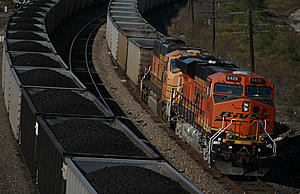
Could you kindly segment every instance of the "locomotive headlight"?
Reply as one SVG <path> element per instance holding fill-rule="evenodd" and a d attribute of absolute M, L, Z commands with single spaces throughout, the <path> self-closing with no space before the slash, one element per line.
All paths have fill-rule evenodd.
<path fill-rule="evenodd" d="M 264 136 L 260 136 L 259 138 L 261 142 L 262 140 L 262 143 L 265 139 L 265 137 Z"/>
<path fill-rule="evenodd" d="M 227 136 L 228 139 L 232 139 L 233 137 L 234 136 L 230 133 L 228 133 Z"/>
<path fill-rule="evenodd" d="M 243 112 L 248 112 L 249 110 L 249 108 L 250 102 L 243 102 Z"/>

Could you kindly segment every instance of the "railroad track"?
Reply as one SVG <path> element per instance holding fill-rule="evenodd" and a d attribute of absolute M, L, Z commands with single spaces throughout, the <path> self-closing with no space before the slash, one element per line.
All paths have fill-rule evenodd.
<path fill-rule="evenodd" d="M 226 182 L 228 184 L 235 190 L 240 193 L 277 193 L 276 191 L 261 180 L 260 178 L 256 177 L 233 177 L 225 176 L 224 179 Z"/>
<path fill-rule="evenodd" d="M 89 22 L 80 29 L 74 38 L 70 47 L 69 54 L 69 65 L 70 69 L 78 78 L 85 86 L 89 91 L 95 95 L 98 99 L 102 103 L 112 112 L 110 108 L 114 102 L 112 98 L 106 90 L 102 81 L 98 75 L 94 67 L 92 60 L 92 47 L 95 36 L 98 30 L 106 21 L 106 13 L 103 13 Z"/>
<path fill-rule="evenodd" d="M 97 33 L 99 28 L 106 22 L 106 13 L 103 13 L 97 17 L 93 19 L 81 28 L 74 37 L 69 50 L 69 59 L 68 61 L 70 69 L 74 74 L 92 94 L 94 94 L 100 102 L 104 104 L 117 119 L 129 126 L 134 133 L 144 142 L 149 142 L 142 134 L 132 123 L 125 114 L 117 103 L 106 89 L 103 82 L 97 73 L 94 65 L 92 59 L 92 47 L 94 39 Z M 155 148 L 148 144 L 151 148 L 155 150 Z"/>

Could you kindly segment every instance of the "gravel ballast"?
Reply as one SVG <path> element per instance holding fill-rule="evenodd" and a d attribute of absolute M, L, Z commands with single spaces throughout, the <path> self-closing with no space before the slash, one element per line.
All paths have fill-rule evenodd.
<path fill-rule="evenodd" d="M 120 193 L 141 194 L 139 193 L 148 194 L 160 193 L 169 194 L 180 193 L 182 194 L 189 193 L 181 187 L 179 183 L 172 180 L 171 179 L 146 168 L 131 166 L 119 166 L 115 167 L 109 167 L 98 170 L 87 174 L 86 176 L 93 186 L 98 193 Z"/>
<path fill-rule="evenodd" d="M 68 90 L 52 89 L 48 89 L 37 93 L 31 96 L 34 105 L 39 113 L 47 113 L 66 114 L 70 114 L 91 115 L 104 116 L 104 113 L 98 108 L 94 102 L 87 99 L 80 95 Z"/>
<path fill-rule="evenodd" d="M 144 152 L 139 148 L 121 131 L 117 129 L 113 128 L 106 124 L 100 121 L 90 120 L 84 120 L 81 119 L 77 120 L 72 120 L 61 122 L 57 124 L 52 126 L 51 129 L 59 141 L 67 152 L 78 153 L 108 154 L 120 155 L 127 156 L 145 156 Z"/>
<path fill-rule="evenodd" d="M 26 53 L 28 54 L 22 54 L 15 57 L 11 57 L 12 62 L 14 66 L 25 66 L 42 67 L 62 67 L 62 66 L 59 62 L 55 60 L 50 57 L 40 54 L 30 53 Z"/>
<path fill-rule="evenodd" d="M 22 73 L 18 76 L 20 80 L 23 85 L 40 86 L 57 87 L 61 87 L 76 88 L 77 86 L 73 80 L 71 78 L 56 71 L 45 69 L 34 69 Z"/>

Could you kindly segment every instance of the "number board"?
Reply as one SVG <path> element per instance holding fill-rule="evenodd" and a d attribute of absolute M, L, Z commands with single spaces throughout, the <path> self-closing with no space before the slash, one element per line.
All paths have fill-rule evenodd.
<path fill-rule="evenodd" d="M 265 80 L 261 78 L 251 78 L 250 81 L 252 83 L 260 84 L 264 84 L 265 82 Z"/>
<path fill-rule="evenodd" d="M 241 78 L 238 76 L 226 76 L 226 81 L 239 82 L 240 82 Z"/>

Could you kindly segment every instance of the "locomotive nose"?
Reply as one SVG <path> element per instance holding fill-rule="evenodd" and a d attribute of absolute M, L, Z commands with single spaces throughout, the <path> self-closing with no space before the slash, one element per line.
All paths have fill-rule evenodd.
<path fill-rule="evenodd" d="M 273 124 L 275 112 L 274 107 L 267 105 L 263 99 L 240 98 L 232 101 L 221 103 L 215 105 L 215 116 L 214 123 L 216 128 L 223 128 L 227 127 L 226 130 L 241 134 L 242 135 L 250 135 L 262 127 L 264 128 L 266 124 L 267 131 L 271 131 L 273 128 Z M 226 109 L 226 111 L 223 110 Z"/>
<path fill-rule="evenodd" d="M 245 102 L 243 102 L 243 111 L 247 109 L 247 110 L 251 116 L 250 119 L 251 120 L 259 120 L 261 121 L 266 120 L 272 118 L 273 114 L 272 113 L 272 108 L 269 108 L 264 104 L 255 100 L 249 100 Z"/>

